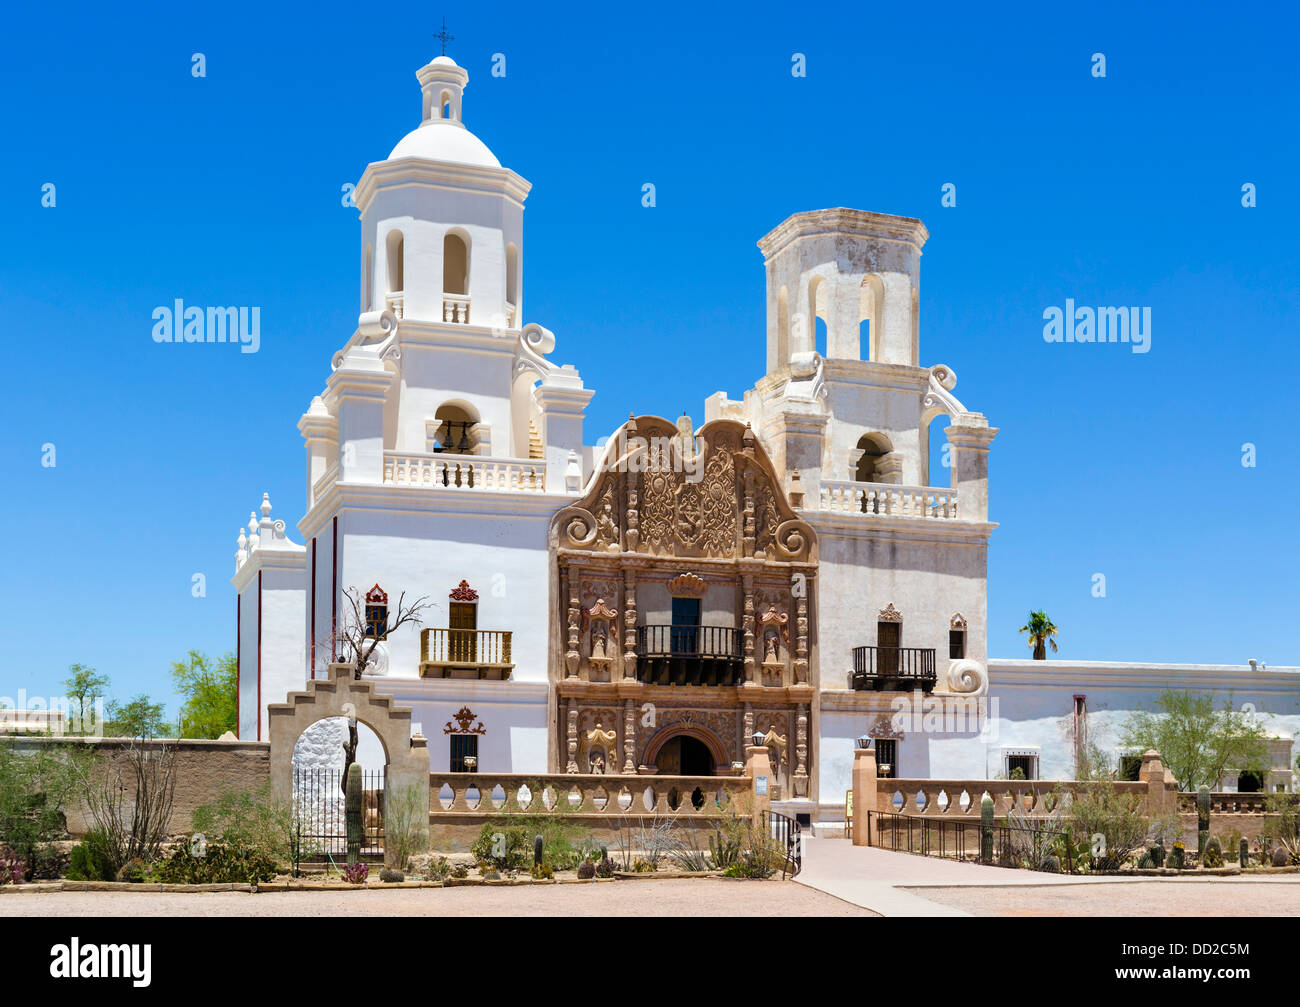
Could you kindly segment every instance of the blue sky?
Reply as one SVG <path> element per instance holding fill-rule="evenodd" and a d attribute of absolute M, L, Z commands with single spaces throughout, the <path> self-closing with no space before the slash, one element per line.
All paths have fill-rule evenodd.
<path fill-rule="evenodd" d="M 349 5 L 26 6 L 7 12 L 0 61 L 5 106 L 0 321 L 9 368 L 0 435 L 6 491 L 0 499 L 8 556 L 0 578 L 7 641 L 0 693 L 51 693 L 77 660 L 109 673 L 118 697 L 144 690 L 173 702 L 166 667 L 191 648 L 218 653 L 234 646 L 233 539 L 265 490 L 292 527 L 304 504 L 304 452 L 295 425 L 357 321 L 358 223 L 340 191 L 419 121 L 417 68 L 438 52 L 432 36 L 445 13 L 454 57 L 471 72 L 464 119 L 504 162 L 534 183 L 526 215 L 526 314 L 557 333 L 556 359 L 576 364 L 597 394 L 588 412 L 588 438 L 608 433 L 628 411 L 702 417 L 704 397 L 721 388 L 737 397 L 763 371 L 763 269 L 755 241 L 792 212 L 839 205 L 922 217 L 930 232 L 922 269 L 921 362 L 950 364 L 960 376 L 955 394 L 1001 429 L 992 451 L 989 647 L 994 656 L 1029 656 L 1018 630 L 1030 606 L 1045 608 L 1058 624 L 1064 658 L 1300 664 L 1296 627 L 1297 467 L 1293 446 L 1300 264 L 1294 11 L 1091 3 L 1087 13 L 1018 7 L 844 5 L 837 13 L 774 4 L 663 6 L 460 5 L 439 9 L 394 0 L 376 17 Z M 154 344 L 151 311 L 179 296 L 193 304 L 261 305 L 262 350 Z M 1042 311 L 1070 297 L 1080 304 L 1151 306 L 1153 349 L 1044 343 Z M 206 55 L 207 78 L 190 76 L 192 53 Z M 940 207 L 942 184 L 957 186 L 957 207 Z M 642 183 L 656 184 L 657 207 L 641 207 Z M 807 78 L 790 75 L 794 52 L 806 54 Z M 1106 54 L 1106 78 L 1090 75 L 1093 52 Z M 207 597 L 191 597 L 193 573 L 206 574 Z M 1257 186 L 1257 207 L 1240 205 L 1245 182 Z M 40 206 L 45 182 L 56 184 L 56 207 Z M 488 73 L 496 52 L 506 54 L 505 78 Z M 1106 598 L 1092 597 L 1093 573 L 1106 575 Z M 1257 466 L 1242 467 L 1244 443 L 1256 445 Z M 56 445 L 56 467 L 41 466 L 45 443 Z"/>

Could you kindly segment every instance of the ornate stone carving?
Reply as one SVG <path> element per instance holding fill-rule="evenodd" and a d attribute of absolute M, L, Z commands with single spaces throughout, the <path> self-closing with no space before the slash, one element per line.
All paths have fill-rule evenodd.
<path fill-rule="evenodd" d="M 457 587 L 453 589 L 449 594 L 449 599 L 453 601 L 462 602 L 474 602 L 479 600 L 478 592 L 469 586 L 466 580 L 462 580 Z"/>
<path fill-rule="evenodd" d="M 460 709 L 452 718 L 457 724 L 453 727 L 452 720 L 445 723 L 444 734 L 474 734 L 481 735 L 486 733 L 486 729 L 480 720 L 475 726 L 476 716 L 466 705 Z"/>
<path fill-rule="evenodd" d="M 617 733 L 613 730 L 604 730 L 602 721 L 598 719 L 592 729 L 581 734 L 580 765 L 585 772 L 603 774 L 614 771 Z"/>
<path fill-rule="evenodd" d="M 794 777 L 794 790 L 796 798 L 804 798 L 808 796 L 808 773 L 807 766 L 809 717 L 807 705 L 800 704 L 796 716 L 796 767 Z"/>
<path fill-rule="evenodd" d="M 950 628 L 954 630 L 959 630 L 964 631 L 967 627 L 967 621 L 961 613 L 955 613 L 950 620 Z"/>
<path fill-rule="evenodd" d="M 607 484 L 601 499 L 600 508 L 596 517 L 596 535 L 599 545 L 610 551 L 618 552 L 619 548 L 619 531 L 616 506 L 616 482 L 612 478 Z"/>
<path fill-rule="evenodd" d="M 578 753 L 578 712 L 575 701 L 570 699 L 567 705 L 566 723 L 567 757 L 566 773 L 579 773 L 579 767 L 577 759 Z"/>
<path fill-rule="evenodd" d="M 707 583 L 699 576 L 691 572 L 685 572 L 671 579 L 668 583 L 668 588 L 671 596 L 678 597 L 702 598 L 707 588 Z"/>
<path fill-rule="evenodd" d="M 900 623 L 902 622 L 902 615 L 896 610 L 891 601 L 887 607 L 879 612 L 878 621 Z"/>
<path fill-rule="evenodd" d="M 636 721 L 635 708 L 632 700 L 628 698 L 625 702 L 624 713 L 624 754 L 623 773 L 636 773 Z"/>

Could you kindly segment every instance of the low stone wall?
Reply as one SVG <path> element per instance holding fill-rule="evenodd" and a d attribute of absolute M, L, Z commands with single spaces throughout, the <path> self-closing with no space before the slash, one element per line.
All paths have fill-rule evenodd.
<path fill-rule="evenodd" d="M 226 790 L 256 791 L 270 782 L 270 747 L 268 742 L 226 741 L 195 739 L 158 739 L 142 743 L 154 747 L 177 746 L 177 774 L 170 831 L 174 834 L 190 831 L 194 810 L 205 804 L 211 804 Z M 68 744 L 90 747 L 107 766 L 125 764 L 126 750 L 133 740 L 119 738 L 89 739 L 16 738 L 0 740 L 19 749 L 35 750 L 38 746 Z M 82 836 L 89 827 L 86 810 L 79 806 L 68 809 L 68 830 L 75 837 Z"/>
<path fill-rule="evenodd" d="M 710 834 L 724 814 L 719 805 L 724 793 L 738 812 L 747 811 L 753 783 L 749 777 L 681 777 L 622 775 L 557 774 L 434 773 L 430 775 L 430 847 L 440 852 L 464 852 L 478 836 L 484 824 L 506 815 L 538 818 L 553 815 L 588 833 L 592 841 L 615 850 L 620 829 L 639 819 L 648 827 L 652 821 L 670 819 L 682 830 L 701 829 Z M 698 788 L 703 798 L 700 809 L 695 808 L 690 797 Z M 699 843 L 707 844 L 707 835 L 701 833 Z"/>

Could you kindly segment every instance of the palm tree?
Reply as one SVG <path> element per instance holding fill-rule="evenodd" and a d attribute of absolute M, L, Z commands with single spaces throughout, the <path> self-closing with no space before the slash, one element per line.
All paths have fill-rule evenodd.
<path fill-rule="evenodd" d="M 1044 611 L 1030 611 L 1026 625 L 1021 627 L 1019 632 L 1029 634 L 1028 644 L 1033 648 L 1033 660 L 1046 660 L 1046 649 L 1049 644 L 1054 654 L 1058 649 L 1055 637 L 1058 630 Z"/>

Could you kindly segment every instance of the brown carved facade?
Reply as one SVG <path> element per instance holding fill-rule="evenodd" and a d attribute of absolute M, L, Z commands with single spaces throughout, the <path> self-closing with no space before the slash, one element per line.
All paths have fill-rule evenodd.
<path fill-rule="evenodd" d="M 554 619 L 550 673 L 556 696 L 556 772 L 655 773 L 674 763 L 679 746 L 690 743 L 695 764 L 722 776 L 734 772 L 756 732 L 765 735 L 777 787 L 790 797 L 808 797 L 811 767 L 808 733 L 814 693 L 816 536 L 792 509 L 780 480 L 750 428 L 732 420 L 716 420 L 693 432 L 688 421 L 632 417 L 608 446 L 584 497 L 555 515 L 550 530 Z"/>

